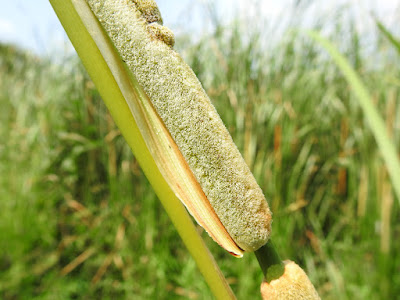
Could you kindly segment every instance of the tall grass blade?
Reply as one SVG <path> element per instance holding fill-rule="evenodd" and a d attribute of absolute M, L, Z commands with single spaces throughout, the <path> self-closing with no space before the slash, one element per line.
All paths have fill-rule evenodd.
<path fill-rule="evenodd" d="M 375 22 L 379 30 L 392 44 L 396 49 L 399 55 L 400 55 L 400 42 L 381 22 L 376 19 L 375 18 Z"/>
<path fill-rule="evenodd" d="M 388 134 L 383 120 L 374 106 L 368 91 L 355 71 L 346 59 L 336 48 L 331 42 L 324 38 L 318 33 L 314 31 L 308 31 L 309 36 L 326 49 L 347 80 L 357 98 L 365 116 L 369 124 L 374 137 L 376 141 L 387 168 L 394 190 L 400 203 L 400 164 L 396 149 Z"/>

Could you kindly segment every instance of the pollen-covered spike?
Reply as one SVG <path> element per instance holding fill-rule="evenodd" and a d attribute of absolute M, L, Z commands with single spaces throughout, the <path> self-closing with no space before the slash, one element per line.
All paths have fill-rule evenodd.
<path fill-rule="evenodd" d="M 255 251 L 266 243 L 270 235 L 272 216 L 265 198 L 254 177 L 234 143 L 230 135 L 193 71 L 171 47 L 169 42 L 160 43 L 149 30 L 148 23 L 143 18 L 154 13 L 143 13 L 143 7 L 149 6 L 154 10 L 153 1 L 135 1 L 136 5 L 129 0 L 87 0 L 93 12 L 98 19 L 122 58 L 148 98 L 183 157 L 199 185 L 206 198 L 207 204 L 201 208 L 189 197 L 181 200 L 200 224 L 206 228 L 211 236 L 226 249 L 228 249 L 219 238 L 219 234 L 213 233 L 214 222 L 220 222 L 238 247 L 246 251 Z M 181 185 L 166 178 L 177 193 Z M 215 212 L 219 219 L 209 218 L 208 212 Z M 175 160 L 167 163 L 180 163 Z M 210 205 L 211 209 L 207 210 L 206 205 Z M 161 131 L 155 135 L 162 135 Z"/>
<path fill-rule="evenodd" d="M 157 22 L 158 24 L 163 25 L 163 21 L 159 10 L 157 4 L 154 0 L 133 0 L 133 2 L 136 6 L 136 7 L 141 14 L 144 19 L 149 23 Z"/>
<path fill-rule="evenodd" d="M 157 23 L 151 23 L 147 25 L 147 29 L 148 29 L 151 35 L 152 35 L 159 40 L 163 42 L 167 45 L 171 47 L 173 47 L 175 42 L 174 35 L 172 31 L 168 28 L 164 26 Z"/>
<path fill-rule="evenodd" d="M 295 263 L 291 261 L 285 261 L 285 272 L 280 278 L 273 280 L 269 283 L 264 281 L 261 285 L 261 294 L 263 300 L 320 300 L 319 296 L 313 285 L 304 271 Z"/>

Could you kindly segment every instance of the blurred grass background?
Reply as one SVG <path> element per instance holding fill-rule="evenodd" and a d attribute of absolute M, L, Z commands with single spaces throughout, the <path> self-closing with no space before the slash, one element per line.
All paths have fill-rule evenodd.
<path fill-rule="evenodd" d="M 0 52 L 0 196 L 0 299 L 212 299 L 212 295 L 182 243 L 138 165 L 107 112 L 96 90 L 77 57 L 66 57 L 61 63 L 29 54 L 11 45 L 0 45 Z M 229 26 L 219 22 L 218 12 L 214 12 L 212 33 L 194 38 L 189 33 L 178 36 L 176 47 L 199 77 L 266 195 L 274 214 L 273 240 L 283 259 L 293 259 L 305 269 L 323 299 L 397 299 L 400 292 L 400 210 L 379 151 L 350 87 L 326 53 L 302 32 L 296 31 L 308 7 L 293 7 L 289 25 L 279 33 L 265 21 L 255 22 L 238 16 Z M 368 36 L 360 36 L 353 19 L 344 6 L 335 18 L 328 19 L 318 16 L 313 28 L 322 31 L 347 57 L 368 88 L 396 146 L 400 150 L 400 76 L 398 39 L 395 32 L 389 39 L 385 28 L 377 25 Z M 203 232 L 205 240 L 239 299 L 258 299 L 262 275 L 253 254 L 238 260 L 226 253 Z"/>

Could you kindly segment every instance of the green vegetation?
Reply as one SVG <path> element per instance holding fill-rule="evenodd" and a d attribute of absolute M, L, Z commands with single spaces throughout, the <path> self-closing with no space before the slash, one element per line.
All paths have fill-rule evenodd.
<path fill-rule="evenodd" d="M 65 59 L 62 64 L 31 56 L 11 46 L 0 46 L 0 99 L 2 106 L 0 113 L 0 275 L 0 299 L 211 299 L 211 293 L 127 146 L 117 130 L 96 90 L 76 57 Z M 392 299 L 400 293 L 400 209 L 385 164 L 368 123 L 349 84 L 326 52 L 304 33 L 288 31 L 272 45 L 266 45 L 268 34 L 236 23 L 228 28 L 216 23 L 215 34 L 196 41 L 178 36 L 177 47 L 199 77 L 266 195 L 274 214 L 272 239 L 282 258 L 296 261 L 307 273 L 323 299 Z M 330 39 L 348 59 L 366 86 L 398 152 L 400 148 L 400 95 L 398 39 L 379 22 L 369 37 L 360 36 L 350 20 L 338 20 Z M 203 232 L 203 237 L 239 300 L 259 297 L 259 286 L 263 277 L 254 255 L 246 255 L 240 260 L 233 258 L 217 245 Z"/>

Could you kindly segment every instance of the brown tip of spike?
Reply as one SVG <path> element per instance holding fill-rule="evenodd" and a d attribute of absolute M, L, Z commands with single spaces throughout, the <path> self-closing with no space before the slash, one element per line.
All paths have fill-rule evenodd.
<path fill-rule="evenodd" d="M 300 266 L 295 263 L 291 261 L 285 261 L 285 271 L 283 275 L 279 278 L 268 283 L 264 281 L 261 285 L 261 294 L 263 300 L 320 300 L 319 296 L 313 285 L 306 274 Z"/>

